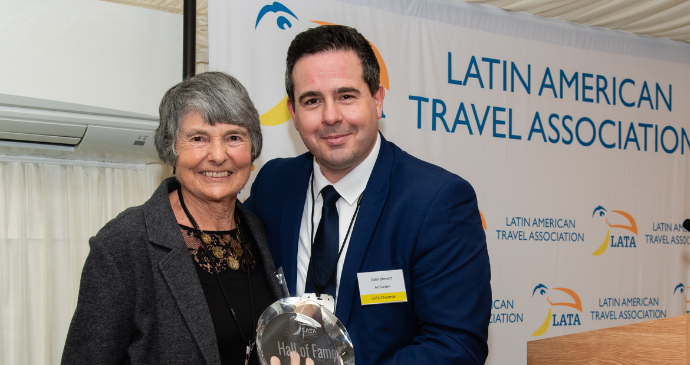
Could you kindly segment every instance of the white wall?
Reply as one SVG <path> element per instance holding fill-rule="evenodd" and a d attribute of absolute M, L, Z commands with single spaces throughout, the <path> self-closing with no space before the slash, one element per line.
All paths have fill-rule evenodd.
<path fill-rule="evenodd" d="M 157 115 L 158 104 L 164 92 L 182 79 L 182 15 L 95 0 L 3 0 L 0 23 L 0 93 L 40 98 L 116 109 L 152 115 Z"/>

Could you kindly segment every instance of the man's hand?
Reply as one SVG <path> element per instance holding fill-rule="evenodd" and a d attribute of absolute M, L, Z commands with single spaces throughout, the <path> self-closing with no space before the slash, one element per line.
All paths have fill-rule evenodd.
<path fill-rule="evenodd" d="M 288 365 L 300 365 L 300 356 L 295 352 L 291 352 L 290 355 L 290 364 Z M 275 356 L 273 356 L 270 361 L 270 365 L 281 365 L 281 363 L 279 359 Z M 305 365 L 314 365 L 313 359 L 307 358 L 305 362 Z"/>

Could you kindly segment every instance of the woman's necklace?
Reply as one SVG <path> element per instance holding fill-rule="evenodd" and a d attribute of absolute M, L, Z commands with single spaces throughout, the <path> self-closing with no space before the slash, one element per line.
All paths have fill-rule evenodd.
<path fill-rule="evenodd" d="M 211 246 L 212 240 L 209 234 L 200 229 L 198 225 L 185 205 L 180 186 L 178 189 L 178 196 L 182 207 L 187 217 L 193 225 L 196 230 L 200 233 L 202 242 L 208 246 L 212 247 L 213 255 L 222 260 L 226 260 L 231 269 L 237 270 L 240 265 L 236 258 L 229 256 L 223 259 L 223 252 L 222 248 L 216 246 Z M 229 308 L 233 319 L 243 340 L 246 344 L 245 365 L 248 365 L 251 354 L 255 345 L 254 339 L 256 330 L 254 325 L 250 337 L 246 338 L 229 300 L 221 279 L 218 270 L 215 270 L 215 275 L 217 279 L 224 297 Z M 251 277 L 249 263 L 247 263 L 247 276 L 248 282 L 253 324 L 255 324 L 256 320 L 251 281 Z M 235 213 L 234 218 L 237 230 L 237 240 L 241 245 L 240 227 L 239 219 Z M 237 256 L 241 257 L 243 252 L 240 245 L 237 250 L 234 251 Z M 210 258 L 208 254 L 208 250 L 204 247 L 209 262 L 211 262 Z M 216 254 L 216 248 L 220 249 L 220 254 Z"/>
<path fill-rule="evenodd" d="M 187 217 L 192 224 L 195 230 L 197 230 L 200 235 L 201 240 L 205 245 L 209 246 L 214 256 L 221 260 L 225 260 L 230 268 L 233 270 L 238 270 L 240 266 L 239 259 L 244 253 L 242 246 L 242 240 L 239 219 L 236 214 L 233 214 L 237 229 L 236 237 L 238 244 L 236 248 L 233 248 L 230 244 L 230 248 L 236 257 L 230 254 L 225 258 L 225 253 L 222 247 L 212 245 L 212 239 L 210 235 L 202 230 L 194 219 L 186 206 L 180 188 L 178 190 L 178 195 L 180 203 Z"/>

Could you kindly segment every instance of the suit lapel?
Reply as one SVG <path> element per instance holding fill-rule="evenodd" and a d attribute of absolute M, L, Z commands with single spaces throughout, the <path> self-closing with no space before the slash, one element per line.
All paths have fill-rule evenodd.
<path fill-rule="evenodd" d="M 347 326 L 357 282 L 357 274 L 378 221 L 387 197 L 390 186 L 390 176 L 394 158 L 392 146 L 381 136 L 381 146 L 377 160 L 366 187 L 350 240 L 341 276 L 338 292 L 336 315 L 343 325 Z"/>
<path fill-rule="evenodd" d="M 168 192 L 177 186 L 177 182 L 172 177 L 163 183 L 144 207 L 144 212 L 149 240 L 153 244 L 170 249 L 170 252 L 155 254 L 161 250 L 151 250 L 153 260 L 158 263 L 158 267 L 181 313 L 207 364 L 220 364 L 219 353 L 211 316 L 195 269 L 188 250 L 184 242 L 168 199 Z"/>
<path fill-rule="evenodd" d="M 284 210 L 281 216 L 284 221 L 281 225 L 281 262 L 286 281 L 289 291 L 292 296 L 296 296 L 296 287 L 297 259 L 299 240 L 299 232 L 306 199 L 306 194 L 308 190 L 313 164 L 311 155 L 307 153 L 306 161 L 302 161 L 297 171 L 294 179 L 290 180 L 291 185 L 287 190 L 287 195 Z"/>

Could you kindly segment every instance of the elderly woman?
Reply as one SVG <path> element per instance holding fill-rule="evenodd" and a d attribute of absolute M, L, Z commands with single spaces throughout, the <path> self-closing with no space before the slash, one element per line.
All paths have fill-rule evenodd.
<path fill-rule="evenodd" d="M 149 200 L 141 206 L 128 209 L 107 224 L 90 241 L 91 249 L 83 270 L 77 307 L 67 337 L 62 362 L 68 364 L 233 364 L 258 363 L 254 341 L 258 317 L 266 307 L 285 295 L 275 273 L 262 225 L 236 198 L 247 181 L 254 162 L 261 152 L 262 140 L 258 114 L 242 85 L 231 76 L 218 72 L 206 72 L 181 82 L 166 93 L 160 104 L 160 125 L 156 131 L 155 142 L 160 158 L 175 169 L 175 177 L 164 180 Z"/>

